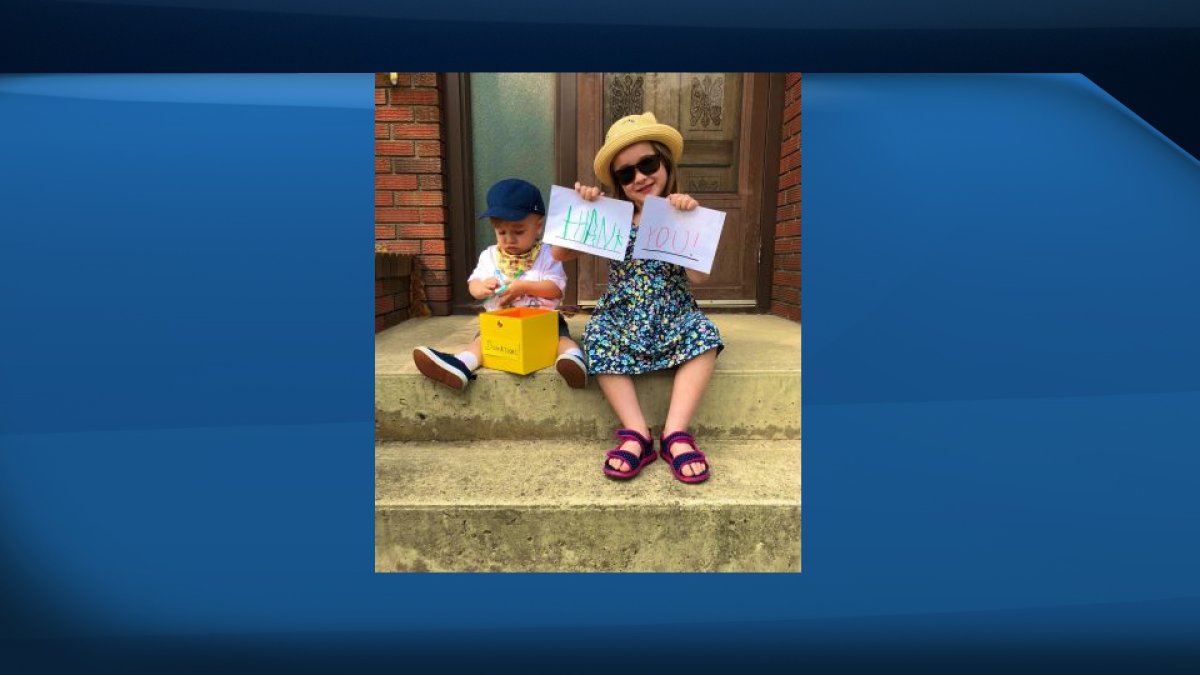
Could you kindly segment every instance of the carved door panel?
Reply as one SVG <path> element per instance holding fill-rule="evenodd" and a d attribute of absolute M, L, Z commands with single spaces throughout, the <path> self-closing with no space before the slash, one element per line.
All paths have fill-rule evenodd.
<path fill-rule="evenodd" d="M 733 73 L 591 73 L 577 76 L 577 174 L 583 182 L 598 186 L 591 163 L 603 141 L 604 133 L 614 121 L 628 114 L 652 111 L 658 120 L 677 128 L 684 137 L 685 147 L 679 173 L 679 190 L 695 197 L 702 206 L 726 212 L 724 227 L 709 282 L 692 288 L 697 299 L 707 306 L 751 306 L 755 305 L 761 218 L 775 214 L 762 214 L 763 166 L 769 75 Z M 577 266 L 578 301 L 587 306 L 604 294 L 608 261 L 591 255 Z"/>

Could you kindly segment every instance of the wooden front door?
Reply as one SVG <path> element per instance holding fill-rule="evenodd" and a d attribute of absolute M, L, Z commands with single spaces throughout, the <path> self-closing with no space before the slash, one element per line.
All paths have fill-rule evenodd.
<path fill-rule="evenodd" d="M 684 136 L 685 146 L 679 174 L 679 190 L 695 197 L 702 206 L 726 212 L 726 219 L 709 282 L 692 288 L 700 304 L 710 307 L 752 307 L 756 305 L 763 226 L 774 224 L 773 199 L 764 207 L 765 181 L 778 166 L 766 166 L 771 157 L 778 158 L 778 148 L 768 149 L 768 125 L 771 78 L 768 74 L 718 73 L 592 73 L 575 75 L 576 176 L 586 184 L 599 185 L 591 164 L 609 126 L 622 116 L 651 111 L 659 121 L 677 128 Z M 587 255 L 575 268 L 577 301 L 583 305 L 592 305 L 606 291 L 607 259 Z"/>

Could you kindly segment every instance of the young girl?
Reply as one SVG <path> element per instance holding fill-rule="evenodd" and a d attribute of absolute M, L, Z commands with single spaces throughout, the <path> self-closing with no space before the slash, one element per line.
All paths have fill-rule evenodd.
<path fill-rule="evenodd" d="M 624 427 L 615 433 L 623 443 L 607 453 L 603 470 L 606 475 L 620 479 L 632 478 L 655 459 L 651 431 L 641 410 L 631 375 L 676 368 L 668 415 L 660 434 L 660 453 L 677 479 L 686 483 L 700 483 L 710 476 L 707 460 L 687 430 L 715 366 L 716 357 L 724 346 L 717 328 L 699 309 L 688 284 L 705 282 L 708 275 L 667 262 L 631 258 L 646 197 L 665 196 L 674 207 L 688 212 L 699 205 L 689 195 L 677 193 L 677 166 L 683 150 L 683 137 L 672 127 L 658 123 L 652 112 L 624 117 L 613 124 L 594 160 L 594 171 L 604 185 L 613 190 L 616 198 L 633 202 L 634 212 L 625 260 L 610 263 L 606 291 L 585 328 L 582 339 L 589 369 Z M 576 183 L 575 189 L 582 198 L 591 202 L 601 195 L 600 189 Z M 553 257 L 563 262 L 581 254 L 571 249 L 552 247 Z"/>
<path fill-rule="evenodd" d="M 566 282 L 566 275 L 560 262 L 553 259 L 541 241 L 546 211 L 540 192 L 535 186 L 523 180 L 511 178 L 497 182 L 489 190 L 487 196 L 488 209 L 480 218 L 488 217 L 495 230 L 497 243 L 482 251 L 477 267 L 467 281 L 469 292 L 489 311 L 509 306 L 558 309 Z M 462 390 L 477 376 L 473 373 L 482 365 L 481 338 L 477 334 L 472 343 L 455 355 L 423 346 L 415 347 L 412 357 L 419 371 L 428 378 L 455 389 Z M 581 350 L 571 338 L 564 317 L 559 313 L 556 370 L 573 389 L 586 387 L 587 376 Z"/>

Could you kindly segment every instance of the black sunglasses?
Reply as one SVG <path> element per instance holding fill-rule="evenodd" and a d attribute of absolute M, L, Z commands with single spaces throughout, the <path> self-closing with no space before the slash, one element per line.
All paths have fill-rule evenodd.
<path fill-rule="evenodd" d="M 657 154 L 653 154 L 642 158 L 633 165 L 623 167 L 614 171 L 614 176 L 620 185 L 627 185 L 633 182 L 635 178 L 635 170 L 646 176 L 650 176 L 657 172 L 661 166 L 661 157 Z"/>

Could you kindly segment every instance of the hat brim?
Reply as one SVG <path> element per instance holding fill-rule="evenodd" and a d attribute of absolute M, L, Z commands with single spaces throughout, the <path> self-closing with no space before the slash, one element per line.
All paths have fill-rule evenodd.
<path fill-rule="evenodd" d="M 636 127 L 609 139 L 598 152 L 594 161 L 594 170 L 597 177 L 606 187 L 615 188 L 615 182 L 611 173 L 611 165 L 614 158 L 625 148 L 635 143 L 656 141 L 665 145 L 671 153 L 674 164 L 677 168 L 682 156 L 684 144 L 681 134 L 671 126 L 656 123 Z"/>
<path fill-rule="evenodd" d="M 538 212 L 514 208 L 495 206 L 488 209 L 478 217 L 478 219 L 491 218 L 493 217 L 512 222 L 520 221 L 530 214 Z"/>

